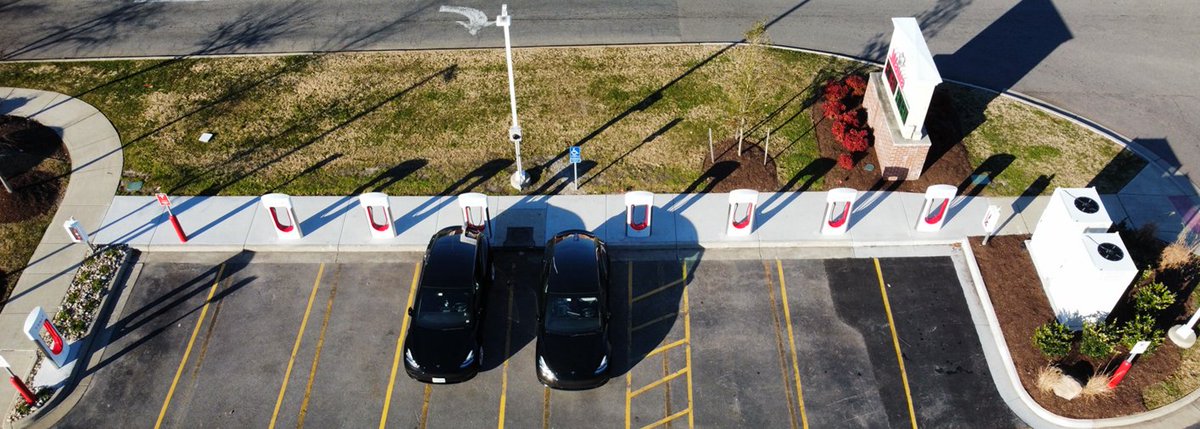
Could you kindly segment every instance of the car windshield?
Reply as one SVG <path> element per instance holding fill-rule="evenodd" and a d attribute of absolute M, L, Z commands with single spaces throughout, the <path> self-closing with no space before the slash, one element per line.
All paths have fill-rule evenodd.
<path fill-rule="evenodd" d="M 430 329 L 448 329 L 463 328 L 470 322 L 471 306 L 471 297 L 468 291 L 437 289 L 428 289 L 421 292 L 415 306 L 415 323 L 419 326 Z"/>
<path fill-rule="evenodd" d="M 564 335 L 576 335 L 597 332 L 601 329 L 600 318 L 600 308 L 598 296 L 574 296 L 550 295 L 547 301 L 545 329 L 550 333 Z"/>

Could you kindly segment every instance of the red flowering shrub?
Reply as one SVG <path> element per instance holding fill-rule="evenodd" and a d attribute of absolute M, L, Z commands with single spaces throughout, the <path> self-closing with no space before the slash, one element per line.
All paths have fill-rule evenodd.
<path fill-rule="evenodd" d="M 831 80 L 826 83 L 824 94 L 824 98 L 826 102 L 839 102 L 850 92 L 850 88 L 836 81 Z"/>
<path fill-rule="evenodd" d="M 854 110 L 845 112 L 840 115 L 838 119 L 839 122 L 843 122 L 847 128 L 856 128 L 862 125 L 858 115 L 859 109 Z"/>
<path fill-rule="evenodd" d="M 841 141 L 843 147 L 850 152 L 862 152 L 866 151 L 868 146 L 867 141 L 867 131 L 860 129 L 858 130 L 851 130 L 847 131 Z"/>
<path fill-rule="evenodd" d="M 832 126 L 831 131 L 835 141 L 842 142 L 845 136 L 847 130 L 846 123 L 841 121 L 835 121 Z"/>
<path fill-rule="evenodd" d="M 850 154 L 843 153 L 839 155 L 837 161 L 837 165 L 841 168 L 845 170 L 852 170 L 854 163 L 853 159 Z"/>
<path fill-rule="evenodd" d="M 845 81 L 847 86 L 850 88 L 853 95 L 858 96 L 864 96 L 867 84 L 866 80 L 861 76 L 857 75 L 853 75 L 848 77 Z"/>
<path fill-rule="evenodd" d="M 826 101 L 822 106 L 823 110 L 823 114 L 826 119 L 832 119 L 837 117 L 841 115 L 846 109 L 845 105 L 838 101 Z"/>

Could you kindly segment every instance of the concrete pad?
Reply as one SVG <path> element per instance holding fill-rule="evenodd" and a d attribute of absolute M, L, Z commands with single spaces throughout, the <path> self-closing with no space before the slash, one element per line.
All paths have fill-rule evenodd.
<path fill-rule="evenodd" d="M 1171 195 L 1175 194 L 1196 195 L 1195 189 L 1186 175 L 1177 175 L 1162 170 L 1152 165 L 1148 165 L 1117 193 L 1122 195 L 1131 194 L 1154 195 Z"/>
<path fill-rule="evenodd" d="M 892 192 L 894 193 L 868 192 L 859 196 L 852 211 L 847 233 L 854 242 L 876 242 L 908 240 L 912 238 L 915 221 L 907 212 L 918 212 L 923 201 L 922 194 Z"/>
<path fill-rule="evenodd" d="M 982 225 L 982 221 L 988 206 L 993 204 L 986 197 L 961 197 L 953 200 L 947 211 L 946 217 L 941 230 L 933 234 L 928 233 L 914 232 L 914 237 L 920 237 L 928 235 L 935 238 L 946 239 L 959 239 L 969 236 L 982 236 L 984 232 Z M 915 220 L 919 215 L 920 205 L 915 212 L 909 216 Z"/>
<path fill-rule="evenodd" d="M 1114 224 L 1117 224 L 1128 217 L 1128 214 L 1120 200 L 1119 195 L 1113 194 L 1107 195 L 1100 195 L 1101 200 L 1107 213 Z"/>
<path fill-rule="evenodd" d="M 16 88 L 8 87 L 0 87 L 0 100 L 4 100 L 8 98 L 8 97 L 15 89 Z"/>
<path fill-rule="evenodd" d="M 103 117 L 97 109 L 89 104 L 73 97 L 68 97 L 56 102 L 40 113 L 32 117 L 32 118 L 49 127 L 57 128 L 61 134 L 63 130 L 90 117 L 98 116 Z"/>
<path fill-rule="evenodd" d="M 109 205 L 120 182 L 120 167 L 107 171 L 79 171 L 72 173 L 71 178 L 62 201 L 75 205 Z"/>
<path fill-rule="evenodd" d="M 1000 208 L 1000 218 L 997 224 L 996 235 L 1008 235 L 1027 234 L 1031 232 L 1019 214 L 1014 211 L 1014 207 L 1017 201 L 1017 197 L 989 197 L 989 204 L 994 205 Z"/>
<path fill-rule="evenodd" d="M 94 231 L 98 230 L 108 209 L 108 204 L 102 205 L 64 205 L 59 207 L 43 235 L 41 243 L 51 243 L 60 244 L 73 243 L 62 226 L 70 217 L 75 217 L 89 234 Z"/>
<path fill-rule="evenodd" d="M 497 207 L 493 212 L 494 227 L 492 240 L 493 246 L 512 247 L 521 247 L 530 246 L 539 247 L 544 246 L 547 235 L 546 220 L 547 205 L 546 198 L 522 197 L 499 197 L 497 201 Z"/>
<path fill-rule="evenodd" d="M 83 245 L 44 243 L 38 245 L 29 261 L 29 265 L 22 272 L 22 276 L 33 274 L 56 274 L 66 270 L 75 270 L 90 253 L 89 249 Z"/>
<path fill-rule="evenodd" d="M 760 248 L 760 258 L 764 260 L 775 259 L 780 259 L 784 260 L 793 259 L 838 259 L 855 257 L 856 248 L 845 246 L 832 246 L 830 247 L 764 247 Z"/>
<path fill-rule="evenodd" d="M 33 367 L 38 357 L 37 352 L 33 349 L 36 347 L 33 342 L 26 337 L 20 332 L 22 327 L 16 329 L 18 335 L 28 344 L 28 350 L 5 350 L 1 353 L 11 366 L 12 371 L 23 379 L 27 378 L 28 375 L 32 373 Z M 17 391 L 12 390 L 14 400 L 16 399 Z M 0 328 L 6 328 L 5 324 L 0 324 Z"/>
<path fill-rule="evenodd" d="M 607 213 L 606 200 L 605 196 L 554 196 L 549 198 L 547 202 L 545 236 L 543 241 L 547 241 L 555 234 L 561 231 L 572 229 L 581 229 L 589 231 L 595 234 L 603 240 L 607 236 L 606 227 Z"/>
<path fill-rule="evenodd" d="M 115 133 L 105 136 L 89 137 L 93 140 L 86 142 L 79 142 L 63 139 L 70 142 L 68 148 L 75 168 L 87 169 L 99 165 L 111 165 L 118 162 L 123 162 L 123 159 L 119 137 Z M 117 161 L 107 159 L 111 158 Z"/>
<path fill-rule="evenodd" d="M 274 229 L 269 211 L 261 208 L 261 204 L 256 201 L 252 204 L 243 203 L 243 205 L 252 205 L 256 208 L 248 235 L 246 234 L 245 249 L 257 251 L 336 251 L 345 218 L 341 215 L 357 206 L 355 197 L 292 197 L 292 203 L 303 236 L 297 240 L 280 239 Z"/>
<path fill-rule="evenodd" d="M 760 242 L 765 245 L 794 243 L 804 241 L 847 241 L 849 236 L 823 237 L 820 232 L 825 210 L 825 193 L 808 192 L 802 193 L 787 193 L 765 193 L 760 196 L 761 205 L 758 211 L 757 228 Z"/>
<path fill-rule="evenodd" d="M 447 218 L 446 222 L 450 222 L 452 215 L 457 215 L 458 221 L 448 225 L 461 225 L 461 219 L 455 197 L 447 196 L 439 197 L 389 197 L 395 228 L 398 234 L 396 241 L 407 245 L 416 243 L 423 250 L 434 233 L 440 229 L 443 215 Z M 356 226 L 356 222 L 365 222 L 365 215 L 359 220 L 355 221 L 353 217 L 348 218 L 344 230 L 354 231 L 359 230 Z M 356 216 L 355 212 L 362 212 L 360 209 L 351 212 L 351 216 Z M 355 243 L 343 241 L 343 245 Z"/>
<path fill-rule="evenodd" d="M 55 100 L 66 96 L 59 93 L 47 91 L 18 88 L 14 88 L 13 92 L 0 103 L 0 114 L 16 116 L 29 117 L 38 113 L 51 104 Z"/>
<path fill-rule="evenodd" d="M 157 208 L 157 203 L 149 210 L 157 214 L 153 221 L 154 228 L 149 245 L 150 251 L 240 251 L 243 247 L 255 212 L 258 208 L 258 197 L 172 197 L 173 210 L 188 238 L 187 244 L 180 243 L 174 229 L 169 223 L 165 212 Z"/>
<path fill-rule="evenodd" d="M 115 196 L 100 226 L 93 234 L 95 244 L 125 244 L 142 249 L 147 249 L 158 225 L 166 220 L 162 215 L 163 211 L 154 197 L 134 196 Z"/>
<path fill-rule="evenodd" d="M 9 298 L 4 304 L 6 313 L 10 311 L 26 315 L 36 307 L 41 306 L 49 313 L 56 312 L 66 293 L 75 274 L 75 268 L 69 268 L 56 273 L 33 273 L 23 274 L 16 287 Z"/>
<path fill-rule="evenodd" d="M 427 246 L 429 235 L 422 236 L 407 227 L 403 236 L 383 239 L 374 237 L 367 220 L 367 216 L 363 207 L 360 205 L 346 212 L 342 232 L 338 246 L 339 251 L 421 251 Z M 397 208 L 394 201 L 398 199 L 409 198 L 414 198 L 414 208 L 423 199 L 414 197 L 389 197 L 390 210 L 393 221 L 393 228 L 398 232 L 397 221 Z"/>
<path fill-rule="evenodd" d="M 1020 217 L 1026 225 L 1031 234 L 1036 232 L 1036 226 L 1042 214 L 1049 205 L 1051 196 L 1041 196 L 1031 199 L 1018 199 L 1014 204 L 1020 204 Z M 1018 206 L 1014 206 L 1014 210 Z"/>
<path fill-rule="evenodd" d="M 1171 199 L 1166 196 L 1158 195 L 1142 195 L 1120 194 L 1119 199 L 1133 224 L 1139 226 L 1151 223 L 1156 225 L 1156 237 L 1169 242 L 1174 241 L 1186 223 L 1178 209 Z"/>
<path fill-rule="evenodd" d="M 676 216 L 664 208 L 659 201 L 659 195 L 655 195 L 655 200 L 651 212 L 650 237 L 628 237 L 626 233 L 624 195 L 607 195 L 605 213 L 607 217 L 604 230 L 606 235 L 605 241 L 611 246 L 630 246 L 663 247 L 674 248 L 676 243 Z"/>

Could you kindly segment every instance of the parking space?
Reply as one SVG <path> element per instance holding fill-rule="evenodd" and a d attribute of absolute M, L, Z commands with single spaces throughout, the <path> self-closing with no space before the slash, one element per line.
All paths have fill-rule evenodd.
<path fill-rule="evenodd" d="M 911 427 L 1021 427 L 995 392 L 950 258 L 860 259 L 763 258 L 756 252 L 613 251 L 610 282 L 612 379 L 600 388 L 576 392 L 549 390 L 536 381 L 536 287 L 541 255 L 538 251 L 504 251 L 496 253 L 496 285 L 489 290 L 481 373 L 461 384 L 429 386 L 405 376 L 401 351 L 420 255 L 407 254 L 350 261 L 318 257 L 293 258 L 246 254 L 210 263 L 147 262 L 110 326 L 112 337 L 99 364 L 89 370 L 92 385 L 61 425 L 68 427 L 446 427 Z"/>

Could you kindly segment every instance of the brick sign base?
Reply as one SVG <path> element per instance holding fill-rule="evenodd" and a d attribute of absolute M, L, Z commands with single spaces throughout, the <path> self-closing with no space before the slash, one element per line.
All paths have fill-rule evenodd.
<path fill-rule="evenodd" d="M 900 133 L 892 114 L 892 102 L 881 82 L 881 73 L 870 73 L 863 104 L 867 114 L 868 124 L 874 131 L 874 145 L 879 162 L 883 178 L 887 180 L 915 180 L 920 177 L 930 148 L 932 144 L 927 134 L 923 133 L 922 140 L 905 139 Z"/>

